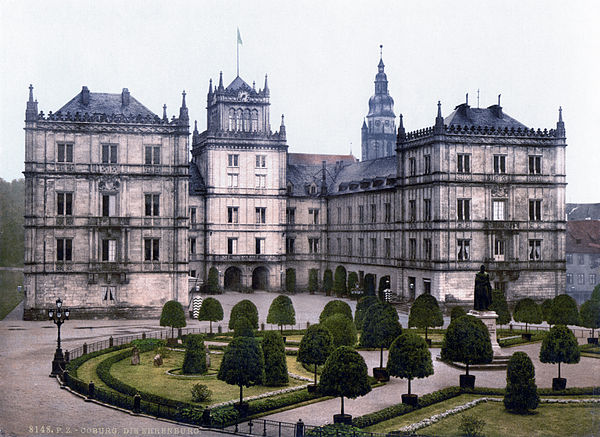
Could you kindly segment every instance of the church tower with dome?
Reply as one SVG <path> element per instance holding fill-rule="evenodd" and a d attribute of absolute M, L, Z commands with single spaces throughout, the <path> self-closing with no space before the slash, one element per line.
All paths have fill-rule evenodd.
<path fill-rule="evenodd" d="M 363 124 L 361 131 L 362 161 L 370 160 L 383 157 L 394 155 L 396 139 L 395 116 L 393 108 L 394 104 L 393 98 L 389 94 L 387 77 L 384 70 L 385 66 L 382 59 L 382 55 L 380 52 L 380 61 L 378 65 L 378 71 L 375 81 L 375 93 L 369 100 L 369 111 Z"/>

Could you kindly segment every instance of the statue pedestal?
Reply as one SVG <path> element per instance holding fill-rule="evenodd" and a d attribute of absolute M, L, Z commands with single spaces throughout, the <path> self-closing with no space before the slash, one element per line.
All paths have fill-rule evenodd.
<path fill-rule="evenodd" d="M 489 331 L 492 348 L 494 357 L 505 357 L 497 340 L 496 323 L 498 316 L 494 311 L 484 311 L 470 310 L 467 314 L 476 317 L 482 321 L 485 325 Z"/>

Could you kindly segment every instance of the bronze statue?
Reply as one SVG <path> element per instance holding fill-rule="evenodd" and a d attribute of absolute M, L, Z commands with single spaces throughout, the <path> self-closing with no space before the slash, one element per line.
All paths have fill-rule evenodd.
<path fill-rule="evenodd" d="M 490 282 L 489 275 L 485 271 L 485 266 L 481 264 L 480 271 L 476 275 L 475 280 L 474 303 L 474 309 L 478 311 L 488 311 L 492 302 L 492 290 Z"/>

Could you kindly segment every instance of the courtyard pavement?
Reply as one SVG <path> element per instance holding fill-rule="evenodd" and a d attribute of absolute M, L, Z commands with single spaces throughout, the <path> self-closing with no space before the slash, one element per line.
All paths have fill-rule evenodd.
<path fill-rule="evenodd" d="M 57 327 L 51 322 L 26 322 L 21 320 L 18 308 L 0 323 L 0 372 L 3 384 L 0 393 L 0 435 L 131 435 L 152 434 L 156 435 L 200 433 L 209 436 L 220 434 L 129 414 L 93 403 L 87 402 L 65 390 L 60 389 L 55 379 L 48 377 L 56 344 Z M 152 331 L 161 329 L 157 320 L 69 320 L 61 328 L 63 349 L 72 349 L 81 345 L 113 337 Z M 406 381 L 393 378 L 389 383 L 356 400 L 345 400 L 345 409 L 348 414 L 361 415 L 400 402 L 400 395 L 406 392 Z M 306 424 L 318 425 L 330 422 L 334 414 L 339 412 L 341 402 L 338 398 L 270 415 L 269 419 L 294 422 L 301 418 Z M 432 349 L 435 374 L 429 378 L 412 381 L 413 392 L 421 395 L 441 388 L 458 384 L 460 371 L 434 359 L 440 349 Z M 583 357 L 579 365 L 561 365 L 561 372 L 568 380 L 567 387 L 599 385 L 600 360 Z M 305 327 L 307 321 L 317 324 L 319 312 L 330 298 L 320 295 L 300 294 L 291 296 L 296 312 L 297 327 Z M 232 306 L 241 299 L 250 299 L 258 306 L 260 322 L 265 322 L 269 306 L 276 293 L 257 292 L 253 294 L 228 293 L 217 297 L 222 304 L 226 319 Z M 506 354 L 519 350 L 527 352 L 534 362 L 537 382 L 538 387 L 550 387 L 552 378 L 556 376 L 558 366 L 539 363 L 538 358 L 540 343 L 507 349 Z M 505 387 L 505 371 L 495 371 L 472 371 L 476 378 L 476 386 Z M 379 351 L 361 352 L 370 370 L 379 364 Z M 208 323 L 190 320 L 187 327 L 208 329 Z M 407 326 L 407 315 L 401 315 L 402 326 Z M 356 303 L 348 301 L 353 309 Z M 225 327 L 227 319 L 220 323 Z"/>

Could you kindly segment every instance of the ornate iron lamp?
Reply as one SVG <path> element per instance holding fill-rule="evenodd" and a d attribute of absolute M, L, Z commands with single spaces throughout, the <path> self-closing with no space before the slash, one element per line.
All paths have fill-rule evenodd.
<path fill-rule="evenodd" d="M 61 347 L 60 329 L 65 320 L 69 320 L 70 310 L 62 307 L 62 301 L 60 298 L 56 300 L 56 308 L 50 308 L 48 311 L 49 320 L 51 320 L 56 324 L 58 329 L 57 346 L 52 364 L 52 371 L 49 377 L 62 376 L 66 364 Z"/>

